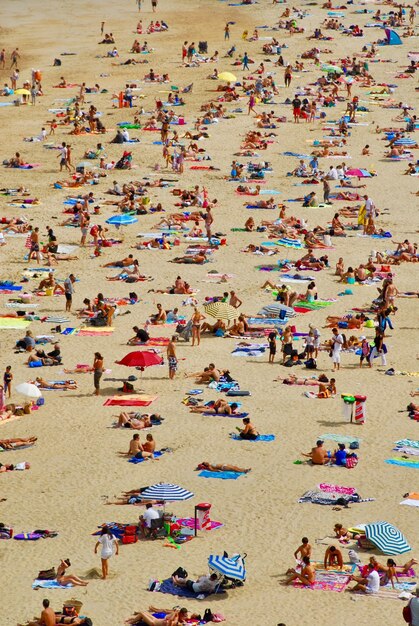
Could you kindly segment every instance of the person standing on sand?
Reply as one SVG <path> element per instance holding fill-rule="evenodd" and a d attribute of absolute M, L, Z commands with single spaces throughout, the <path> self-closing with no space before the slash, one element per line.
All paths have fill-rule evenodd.
<path fill-rule="evenodd" d="M 111 532 L 108 526 L 105 525 L 102 529 L 100 537 L 96 543 L 94 550 L 94 553 L 97 554 L 98 547 L 101 546 L 101 555 L 102 577 L 105 581 L 109 573 L 108 564 L 109 560 L 113 555 L 115 546 L 115 554 L 118 555 L 119 553 L 119 547 L 115 536 Z"/>
<path fill-rule="evenodd" d="M 15 66 L 17 66 L 17 62 L 20 57 L 19 50 L 20 49 L 16 47 L 11 54 L 11 64 L 10 69 L 11 69 Z"/>
<path fill-rule="evenodd" d="M 173 335 L 167 346 L 167 354 L 169 370 L 169 380 L 173 380 L 177 371 L 178 361 L 176 354 L 176 349 L 175 344 L 177 340 L 177 335 Z"/>
<path fill-rule="evenodd" d="M 100 381 L 103 374 L 103 365 L 104 361 L 103 357 L 99 352 L 95 352 L 94 357 L 93 367 L 94 381 L 94 395 L 99 396 L 100 392 Z"/>
<path fill-rule="evenodd" d="M 101 31 L 100 31 L 102 36 L 103 36 L 104 30 L 105 21 L 102 21 L 101 24 Z"/>
<path fill-rule="evenodd" d="M 0 63 L 1 69 L 5 69 L 6 53 L 5 49 L 3 48 L 0 52 Z"/>
<path fill-rule="evenodd" d="M 225 40 L 229 40 L 230 38 L 230 27 L 228 22 L 227 22 L 224 29 L 224 38 Z"/>
<path fill-rule="evenodd" d="M 333 364 L 333 372 L 340 369 L 341 356 L 341 352 L 343 343 L 343 338 L 336 327 L 332 329 L 333 336 L 331 342 L 331 346 L 332 348 L 331 353 Z"/>
<path fill-rule="evenodd" d="M 65 311 L 67 312 L 71 312 L 72 298 L 74 291 L 73 285 L 76 280 L 74 274 L 70 274 L 68 278 L 64 281 L 64 291 L 66 300 L 66 304 Z"/>
<path fill-rule="evenodd" d="M 151 0 L 152 9 L 153 13 L 156 12 L 158 1 L 159 0 Z"/>

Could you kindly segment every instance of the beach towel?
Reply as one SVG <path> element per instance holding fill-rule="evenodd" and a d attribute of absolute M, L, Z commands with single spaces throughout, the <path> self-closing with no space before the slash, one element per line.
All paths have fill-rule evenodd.
<path fill-rule="evenodd" d="M 360 442 L 362 439 L 358 437 L 352 436 L 341 435 L 339 434 L 328 433 L 320 435 L 316 438 L 318 439 L 326 441 L 334 441 L 338 443 L 347 443 L 349 444 L 353 442 Z"/>
<path fill-rule="evenodd" d="M 316 590 L 321 591 L 341 592 L 345 590 L 351 579 L 349 575 L 345 573 L 327 571 L 323 572 L 316 571 L 316 580 L 311 586 L 304 585 L 298 580 L 294 581 L 293 585 L 295 588 Z"/>
<path fill-rule="evenodd" d="M 243 418 L 248 416 L 250 414 L 246 413 L 236 413 L 229 415 L 231 414 L 221 413 L 215 413 L 211 412 L 207 411 L 209 412 L 203 412 L 202 415 L 207 416 L 219 416 L 233 418 Z"/>
<path fill-rule="evenodd" d="M 41 588 L 48 589 L 67 589 L 72 587 L 74 586 L 70 583 L 66 584 L 68 585 L 61 585 L 55 580 L 51 580 L 35 579 L 32 584 L 32 588 L 36 590 L 37 589 Z"/>
<path fill-rule="evenodd" d="M 195 529 L 196 525 L 196 521 L 193 517 L 191 518 L 176 518 L 176 522 L 181 525 L 180 526 L 192 529 Z M 206 530 L 211 530 L 219 528 L 223 526 L 224 525 L 220 522 L 211 519 L 208 526 L 206 526 Z M 198 529 L 199 527 L 199 521 L 198 523 Z"/>
<path fill-rule="evenodd" d="M 133 457 L 128 460 L 129 463 L 136 464 L 141 463 L 146 461 L 146 459 L 144 458 L 139 458 Z M 164 453 L 164 451 L 155 451 L 154 454 L 154 458 L 160 458 Z"/>
<path fill-rule="evenodd" d="M 157 399 L 158 396 L 152 396 L 143 394 L 139 394 L 131 395 L 128 394 L 124 395 L 119 395 L 109 398 L 104 402 L 103 406 L 148 406 Z"/>
<path fill-rule="evenodd" d="M 171 579 L 163 580 L 158 591 L 165 594 L 168 594 L 180 597 L 191 598 L 197 599 L 201 596 L 207 597 L 207 596 L 212 594 L 196 594 L 188 589 L 184 587 L 180 587 L 174 584 Z M 221 589 L 220 589 L 215 593 L 220 594 L 226 593 Z"/>
<path fill-rule="evenodd" d="M 410 506 L 419 507 L 419 493 L 415 492 L 411 492 L 413 493 L 409 493 L 408 497 L 400 502 L 401 505 L 405 505 Z"/>
<path fill-rule="evenodd" d="M 395 442 L 395 445 L 401 447 L 405 446 L 418 449 L 419 451 L 419 441 L 415 440 L 406 439 L 402 439 Z"/>
<path fill-rule="evenodd" d="M 31 321 L 19 318 L 0 318 L 0 330 L 2 329 L 6 330 L 7 329 L 12 329 L 21 330 L 25 329 L 30 325 Z"/>
<path fill-rule="evenodd" d="M 252 440 L 253 439 L 243 439 L 238 435 L 240 434 L 232 433 L 231 432 L 230 436 L 233 440 L 244 441 L 248 441 L 252 442 L 259 441 L 267 442 L 275 440 L 275 435 L 272 434 L 258 435 L 256 439 Z"/>
<path fill-rule="evenodd" d="M 415 459 L 410 459 L 395 458 L 391 459 L 386 459 L 385 462 L 387 464 L 406 467 L 414 468 L 419 469 L 419 460 Z"/>
<path fill-rule="evenodd" d="M 230 479 L 235 480 L 244 474 L 236 472 L 227 471 L 219 472 L 215 472 L 207 470 L 201 470 L 197 476 L 205 478 L 210 478 L 226 480 Z"/>

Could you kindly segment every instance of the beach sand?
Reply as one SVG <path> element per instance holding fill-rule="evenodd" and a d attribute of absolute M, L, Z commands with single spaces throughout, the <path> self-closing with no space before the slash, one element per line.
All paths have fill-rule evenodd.
<path fill-rule="evenodd" d="M 31 471 L 1 475 L 0 520 L 18 532 L 46 528 L 60 532 L 58 538 L 33 542 L 2 541 L 0 553 L 3 586 L 0 626 L 17 623 L 39 614 L 42 599 L 47 596 L 56 611 L 69 596 L 78 598 L 96 626 L 117 626 L 133 612 L 154 605 L 166 607 L 181 605 L 202 613 L 208 607 L 225 615 L 229 625 L 272 624 L 375 624 L 401 621 L 402 602 L 285 588 L 280 583 L 304 534 L 314 546 L 314 559 L 321 560 L 326 546 L 315 544 L 315 539 L 332 535 L 336 521 L 348 526 L 379 520 L 390 521 L 403 531 L 413 551 L 396 559 L 398 563 L 417 554 L 418 510 L 399 505 L 403 494 L 417 489 L 414 470 L 384 464 L 398 438 L 417 438 L 417 424 L 401 412 L 419 381 L 415 376 L 384 376 L 382 366 L 359 370 L 357 356 L 343 354 L 341 371 L 336 374 L 338 397 L 323 401 L 304 398 L 301 387 L 288 387 L 272 380 L 290 371 L 261 359 L 231 357 L 235 339 L 203 338 L 200 348 L 178 342 L 179 372 L 174 382 L 167 381 L 167 366 L 150 368 L 141 374 L 113 363 L 132 350 L 125 345 L 135 323 L 142 324 L 160 301 L 166 309 L 181 305 L 184 296 L 149 294 L 148 289 L 166 288 L 179 274 L 198 290 L 200 309 L 203 297 L 234 289 L 243 301 L 242 312 L 254 314 L 272 298 L 259 287 L 276 273 L 256 272 L 255 265 L 276 262 L 278 257 L 296 260 L 302 253 L 281 248 L 277 257 L 268 258 L 240 253 L 244 245 L 266 241 L 266 234 L 229 233 L 231 228 L 243 225 L 249 214 L 234 191 L 236 184 L 224 181 L 244 133 L 253 127 L 253 118 L 244 113 L 209 128 L 210 139 L 203 143 L 219 172 L 190 171 L 187 161 L 180 185 L 206 184 L 210 197 L 218 199 L 213 230 L 228 234 L 228 245 L 219 249 L 205 267 L 177 266 L 167 262 L 184 249 L 134 252 L 144 274 L 153 275 L 155 281 L 128 285 L 104 280 L 115 272 L 100 265 L 128 254 L 138 232 L 149 232 L 160 216 L 146 215 L 124 230 L 124 245 L 105 250 L 99 259 L 90 258 L 92 248 L 78 250 L 79 261 L 59 263 L 55 274 L 64 279 L 71 270 L 76 276 L 74 309 L 98 292 L 121 297 L 135 290 L 142 300 L 115 321 L 116 331 L 109 337 L 60 336 L 65 368 L 92 361 L 98 349 L 112 373 L 103 377 L 101 398 L 94 397 L 92 374 L 76 374 L 78 391 L 45 391 L 45 405 L 29 416 L 0 427 L 0 437 L 38 436 L 35 448 L 1 454 L 0 462 L 30 461 Z M 22 143 L 23 137 L 39 134 L 55 99 L 75 96 L 77 89 L 53 89 L 63 75 L 70 82 L 100 83 L 109 93 L 85 97 L 102 111 L 107 128 L 131 118 L 132 111 L 111 108 L 111 95 L 129 80 L 142 78 L 149 69 L 170 74 L 170 85 L 141 85 L 145 110 L 153 110 L 154 100 L 172 85 L 195 84 L 183 110 L 190 130 L 202 103 L 215 97 L 216 82 L 204 79 L 215 69 L 212 63 L 193 70 L 180 67 L 182 41 L 207 40 L 209 51 L 223 54 L 232 43 L 260 63 L 264 58 L 261 42 L 242 42 L 241 31 L 276 21 L 285 7 L 264 0 L 252 7 L 230 7 L 214 0 L 161 0 L 155 16 L 146 0 L 141 15 L 145 25 L 157 17 L 169 23 L 169 32 L 137 37 L 134 33 L 139 14 L 133 1 L 123 6 L 111 2 L 61 3 L 16 0 L 2 7 L 1 48 L 19 47 L 21 78 L 30 77 L 31 67 L 42 70 L 44 94 L 34 107 L 6 107 L 0 110 L 1 160 L 19 151 L 26 160 L 42 165 L 33 171 L 1 170 L 1 187 L 27 186 L 43 204 L 15 211 L 1 196 L 1 215 L 24 214 L 45 238 L 47 224 L 53 227 L 60 243 L 79 244 L 79 230 L 58 227 L 67 190 L 53 190 L 50 184 L 59 178 L 57 153 L 37 143 Z M 70 558 L 73 572 L 81 576 L 101 563 L 93 552 L 95 527 L 106 521 L 136 523 L 142 508 L 104 506 L 123 491 L 163 481 L 174 482 L 194 492 L 194 500 L 166 506 L 177 515 L 192 516 L 195 503 L 211 502 L 211 516 L 225 526 L 199 536 L 178 550 L 166 548 L 160 540 L 122 546 L 110 563 L 111 576 L 108 581 L 92 580 L 87 588 L 33 592 L 30 585 L 39 570 L 58 565 L 60 558 Z M 373 105 L 349 138 L 350 166 L 376 169 L 379 175 L 367 181 L 367 192 L 383 213 L 377 222 L 397 240 L 414 239 L 418 227 L 414 196 L 417 180 L 403 175 L 406 163 L 383 163 L 384 142 L 373 126 L 389 126 L 396 112 Z M 196 384 L 182 374 L 197 371 L 211 362 L 230 371 L 252 395 L 242 403 L 260 432 L 277 435 L 272 443 L 234 442 L 228 437 L 240 420 L 190 414 L 180 400 Z M 134 372 L 139 377 L 134 387 L 159 398 L 150 408 L 166 417 L 163 426 L 152 430 L 159 447 L 170 446 L 175 452 L 155 461 L 133 466 L 116 453 L 129 447 L 130 432 L 110 428 L 119 409 L 101 405 L 121 385 L 105 378 L 123 378 Z M 194 578 L 206 572 L 208 555 L 223 552 L 247 554 L 247 582 L 224 596 L 188 601 L 146 591 L 150 579 L 167 577 L 180 565 Z M 280 190 L 279 202 L 303 193 L 286 174 L 296 166 L 298 159 L 281 156 L 283 151 L 307 152 L 312 149 L 305 140 L 321 136 L 319 123 L 293 125 L 290 108 L 280 104 L 263 108 L 287 116 L 288 124 L 278 124 L 276 141 L 262 157 L 274 164 L 266 186 Z M 361 437 L 360 462 L 354 470 L 293 465 L 325 431 Z M 398 311 L 387 341 L 389 366 L 408 372 L 417 370 L 417 300 L 397 300 Z M 333 298 L 344 289 L 333 276 L 335 262 L 342 255 L 346 266 L 365 261 L 372 249 L 384 250 L 392 247 L 388 240 L 363 239 L 354 232 L 329 251 L 331 268 L 315 275 L 320 297 Z M 131 146 L 137 170 L 112 172 L 91 190 L 101 199 L 114 179 L 121 183 L 152 174 L 154 163 L 161 163 L 161 147 L 151 145 L 159 134 L 130 131 L 142 141 Z M 356 487 L 362 496 L 376 499 L 336 512 L 330 507 L 296 503 L 301 495 L 322 481 Z M 11 364 L 15 385 L 39 374 L 46 378 L 62 378 L 62 367 L 30 371 L 24 364 L 24 355 L 12 353 L 21 331 L 1 329 L 2 367 Z M 114 32 L 121 61 L 133 56 L 128 52 L 135 37 L 155 48 L 148 65 L 117 67 L 101 56 L 111 47 L 98 45 L 101 20 L 106 20 L 105 32 Z M 67 127 L 59 127 L 52 141 L 72 143 L 74 164 L 80 161 L 85 150 L 103 141 L 109 160 L 120 158 L 122 147 L 108 144 L 113 135 L 72 137 Z M 306 39 L 326 13 L 317 4 L 303 22 L 306 34 L 290 37 L 284 30 L 272 34 L 289 46 L 282 54 L 291 62 L 315 43 Z M 377 82 L 393 82 L 399 66 L 406 65 L 410 41 L 399 47 L 380 48 L 380 58 L 396 61 L 369 65 Z M 251 474 L 236 481 L 204 480 L 193 470 L 202 460 L 252 467 Z M 22 238 L 10 238 L 1 250 L 0 278 L 19 281 L 24 267 Z M 342 421 L 341 392 L 367 395 L 367 423 L 360 427 Z M 349 307 L 366 305 L 375 297 L 376 287 L 354 286 L 352 296 L 338 297 L 326 314 L 344 314 Z M 340 36 L 321 44 L 333 51 L 320 57 L 325 61 L 358 51 L 365 40 Z M 275 68 L 280 102 L 293 95 L 295 87 L 315 80 L 319 72 L 307 61 L 308 74 L 294 74 L 292 88 L 284 90 L 282 68 Z M 301 209 L 301 203 L 289 203 L 288 214 L 306 218 L 312 227 L 332 217 L 337 205 L 321 210 Z M 396 268 L 396 284 L 401 292 L 416 288 L 416 267 L 406 264 Z M 63 315 L 64 298 L 36 298 L 41 313 Z M 306 332 L 310 322 L 323 327 L 325 310 L 296 317 L 297 331 Z M 397 81 L 396 101 L 414 102 L 413 79 Z M 228 283 L 213 285 L 203 282 L 209 270 L 235 274 Z M 170 213 L 175 199 L 167 188 L 150 193 Z M 331 362 L 325 351 L 319 355 L 319 371 L 331 376 Z M 31 323 L 34 334 L 49 333 L 54 324 Z M 277 211 L 254 211 L 255 220 L 276 218 Z M 222 57 L 217 69 L 244 73 Z M 233 21 L 230 43 L 222 40 L 225 22 Z M 369 17 L 350 15 L 344 22 L 365 24 Z M 173 328 L 151 329 L 152 336 L 172 334 Z M 337 119 L 345 104 L 329 111 L 326 119 Z M 112 207 L 103 206 L 99 224 L 112 215 Z M 359 156 L 363 145 L 371 145 L 372 157 Z M 378 37 L 376 29 L 368 29 L 365 43 Z M 11 72 L 0 69 L 0 83 L 6 83 Z M 205 389 L 205 401 L 219 396 Z M 53 58 L 61 58 L 62 67 L 52 67 Z M 329 338 L 332 332 L 324 328 L 321 339 Z M 1 296 L 1 312 L 5 312 L 6 296 Z M 323 160 L 327 167 L 343 160 Z M 76 56 L 59 56 L 63 52 L 77 52 Z M 69 327 L 80 324 L 72 315 Z M 238 103 L 247 111 L 247 98 Z M 190 316 L 190 306 L 180 313 Z M 363 330 L 372 340 L 372 329 Z"/>

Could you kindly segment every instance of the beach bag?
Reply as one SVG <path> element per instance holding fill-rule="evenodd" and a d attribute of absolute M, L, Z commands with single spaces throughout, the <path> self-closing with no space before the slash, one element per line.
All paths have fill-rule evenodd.
<path fill-rule="evenodd" d="M 53 66 L 61 66 L 62 64 L 61 60 L 56 58 L 55 57 L 53 64 Z"/>
<path fill-rule="evenodd" d="M 309 358 L 305 363 L 305 367 L 308 369 L 317 369 L 317 364 L 315 359 L 313 358 Z"/>
<path fill-rule="evenodd" d="M 204 613 L 204 615 L 202 621 L 206 623 L 214 621 L 213 620 L 213 615 L 211 609 L 207 608 Z"/>
<path fill-rule="evenodd" d="M 405 622 L 410 624 L 412 619 L 412 615 L 410 606 L 410 602 L 409 604 L 404 607 L 403 606 L 402 612 L 403 618 Z"/>
<path fill-rule="evenodd" d="M 122 390 L 123 393 L 129 393 L 133 391 L 134 390 L 134 386 L 130 383 L 128 382 L 124 382 Z"/>
<path fill-rule="evenodd" d="M 187 579 L 188 575 L 188 573 L 184 568 L 180 567 L 179 567 L 172 573 L 172 577 L 175 576 L 176 576 L 183 579 Z"/>
<path fill-rule="evenodd" d="M 37 578 L 37 579 L 42 580 L 52 580 L 56 579 L 56 572 L 55 567 L 53 567 L 47 570 L 43 570 L 39 571 Z"/>
<path fill-rule="evenodd" d="M 161 583 L 159 580 L 155 579 L 150 579 L 148 587 L 149 592 L 150 591 L 155 592 L 159 591 L 160 587 L 161 587 Z"/>

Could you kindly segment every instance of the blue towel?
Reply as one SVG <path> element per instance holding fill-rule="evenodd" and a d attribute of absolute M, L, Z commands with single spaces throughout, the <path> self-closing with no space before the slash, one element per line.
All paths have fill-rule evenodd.
<path fill-rule="evenodd" d="M 242 439 L 239 435 L 239 434 L 234 433 L 230 435 L 232 439 L 242 441 L 271 441 L 275 440 L 275 435 L 271 434 L 263 435 L 258 435 L 256 439 L 252 440 Z"/>
<path fill-rule="evenodd" d="M 188 589 L 187 588 L 174 585 L 171 579 L 167 579 L 162 582 L 160 587 L 159 592 L 173 595 L 181 597 L 192 598 L 196 599 L 198 594 L 196 594 Z M 225 593 L 225 590 L 218 590 L 217 593 Z M 209 593 L 204 595 L 210 595 Z"/>
<path fill-rule="evenodd" d="M 419 468 L 419 463 L 412 463 L 407 461 L 403 461 L 395 459 L 386 459 L 385 462 L 387 464 L 401 466 L 413 468 Z"/>
<path fill-rule="evenodd" d="M 133 464 L 137 464 L 145 461 L 145 459 L 143 458 L 138 458 L 132 457 L 127 461 Z M 154 457 L 157 458 L 161 457 L 164 453 L 165 452 L 159 451 L 155 451 L 154 453 Z"/>
<path fill-rule="evenodd" d="M 270 210 L 271 208 L 271 207 L 261 207 L 256 205 L 249 204 L 245 206 L 247 207 L 245 208 L 249 209 L 253 209 Z M 272 210 L 273 208 L 277 208 L 276 207 L 272 207 Z"/>
<path fill-rule="evenodd" d="M 70 582 L 66 585 L 61 585 L 55 580 L 49 580 L 35 579 L 32 584 L 32 588 L 35 589 L 41 588 L 48 589 L 67 589 L 73 587 L 73 586 Z"/>
<path fill-rule="evenodd" d="M 207 470 L 201 470 L 198 475 L 199 477 L 208 478 L 213 478 L 227 480 L 227 479 L 231 479 L 235 480 L 239 478 L 242 474 L 240 473 L 228 471 L 219 472 L 215 472 Z"/>
<path fill-rule="evenodd" d="M 18 285 L 8 284 L 6 280 L 5 282 L 0 283 L 0 290 L 20 291 L 22 290 L 22 286 L 20 285 Z"/>

